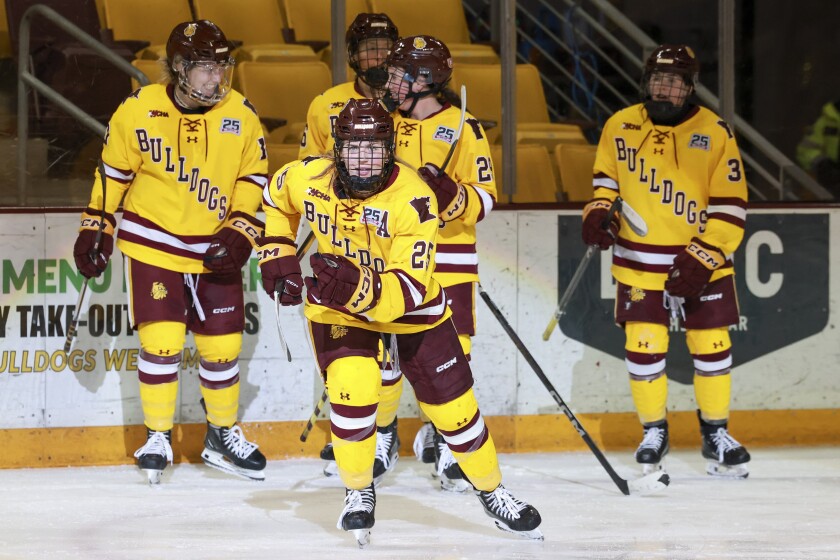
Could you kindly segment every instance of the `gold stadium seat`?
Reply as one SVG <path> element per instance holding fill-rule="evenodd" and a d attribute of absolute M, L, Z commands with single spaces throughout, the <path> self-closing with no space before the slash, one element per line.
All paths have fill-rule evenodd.
<path fill-rule="evenodd" d="M 221 28 L 229 40 L 241 42 L 242 46 L 234 51 L 233 56 L 238 62 L 255 60 L 264 61 L 295 61 L 318 60 L 315 53 L 308 45 L 294 44 L 286 44 L 281 30 L 287 26 L 277 0 L 239 0 L 235 2 L 228 0 L 193 0 L 197 18 L 211 20 Z"/>
<path fill-rule="evenodd" d="M 403 0 L 370 0 L 372 12 L 388 14 L 398 28 L 401 37 L 417 35 L 431 35 L 445 43 L 449 49 L 456 67 L 461 63 L 499 63 L 499 57 L 489 45 L 472 44 L 461 0 L 425 0 L 421 1 Z"/>
<path fill-rule="evenodd" d="M 284 165 L 292 161 L 297 160 L 300 147 L 298 143 L 267 143 L 268 166 L 269 176 L 272 175 Z"/>
<path fill-rule="evenodd" d="M 239 90 L 245 95 L 256 108 L 261 118 L 284 119 L 288 123 L 271 131 L 266 140 L 273 143 L 297 143 L 304 127 L 308 108 L 313 98 L 332 86 L 331 70 L 321 61 L 309 62 L 245 62 L 236 65 L 235 75 Z"/>
<path fill-rule="evenodd" d="M 560 175 L 562 189 L 566 195 L 566 200 L 577 202 L 590 200 L 593 195 L 593 170 L 597 146 L 591 145 L 560 144 L 555 147 L 554 152 Z"/>
<path fill-rule="evenodd" d="M 294 42 L 311 42 L 315 50 L 319 51 L 331 42 L 331 0 L 282 0 L 288 26 L 287 39 Z M 345 8 L 346 12 L 344 29 L 348 28 L 358 13 L 371 12 L 367 0 L 345 0 Z"/>
<path fill-rule="evenodd" d="M 149 43 L 145 49 L 135 49 L 139 57 L 156 59 L 165 57 L 165 46 L 170 33 L 178 23 L 194 20 L 188 0 L 103 0 L 106 22 L 106 26 L 112 30 L 114 41 L 138 41 L 138 47 L 144 43 Z"/>
<path fill-rule="evenodd" d="M 166 68 L 162 60 L 136 59 L 131 62 L 131 65 L 140 70 L 149 79 L 150 83 L 161 83 L 165 81 L 167 73 Z M 132 92 L 141 86 L 133 77 L 131 80 Z"/>
<path fill-rule="evenodd" d="M 584 144 L 588 142 L 577 125 L 550 122 L 547 104 L 537 68 L 530 64 L 518 64 L 515 69 L 517 86 L 516 93 L 517 143 L 538 143 L 544 145 L 550 151 L 559 143 L 569 143 Z M 483 121 L 491 121 L 501 126 L 501 108 L 502 103 L 501 86 L 501 64 L 459 64 L 453 68 L 452 88 L 458 92 L 461 85 L 466 85 L 469 111 L 477 118 Z M 497 126 L 488 131 L 488 139 L 493 143 L 501 140 L 501 127 Z"/>
<path fill-rule="evenodd" d="M 516 192 L 509 201 L 515 203 L 556 203 L 562 200 L 550 155 L 544 146 L 537 144 L 522 144 L 516 146 Z M 497 187 L 499 203 L 508 203 L 508 197 L 503 194 L 502 177 L 502 146 L 494 143 L 491 147 L 491 154 Z"/>

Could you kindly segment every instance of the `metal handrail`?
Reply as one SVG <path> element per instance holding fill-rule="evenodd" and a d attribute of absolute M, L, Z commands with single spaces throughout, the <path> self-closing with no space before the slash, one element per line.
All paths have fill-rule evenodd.
<path fill-rule="evenodd" d="M 53 9 L 44 5 L 37 4 L 27 9 L 22 17 L 19 32 L 18 59 L 18 201 L 21 206 L 26 206 L 26 184 L 28 128 L 28 102 L 29 88 L 36 90 L 100 137 L 104 138 L 106 127 L 55 90 L 38 79 L 28 70 L 30 55 L 30 34 L 31 20 L 36 16 L 44 17 L 124 72 L 134 78 L 142 85 L 149 85 L 149 79 L 140 71 L 99 41 L 92 37 Z"/>

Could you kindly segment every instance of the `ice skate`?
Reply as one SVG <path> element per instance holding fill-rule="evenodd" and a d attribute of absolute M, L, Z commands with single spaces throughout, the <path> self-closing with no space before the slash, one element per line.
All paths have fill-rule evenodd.
<path fill-rule="evenodd" d="M 435 428 L 431 422 L 425 422 L 415 437 L 413 448 L 414 452 L 418 460 L 429 465 L 435 463 L 435 447 L 434 440 Z"/>
<path fill-rule="evenodd" d="M 147 440 L 145 444 L 134 453 L 139 468 L 143 470 L 147 475 L 149 484 L 154 485 L 159 484 L 163 471 L 167 464 L 173 462 L 173 454 L 171 446 L 171 430 L 163 431 L 156 431 L 152 430 L 147 427 Z"/>
<path fill-rule="evenodd" d="M 544 539 L 542 531 L 538 528 L 541 523 L 540 513 L 532 506 L 514 497 L 501 483 L 496 489 L 490 492 L 476 491 L 487 515 L 494 519 L 496 525 L 499 529 L 531 539 L 540 540 Z"/>
<path fill-rule="evenodd" d="M 265 476 L 264 470 L 266 465 L 266 460 L 264 456 L 258 449 L 257 445 L 246 440 L 240 427 L 235 425 L 229 428 L 216 426 L 208 422 L 208 429 L 205 439 L 205 448 L 201 455 L 205 463 L 209 466 L 228 473 L 254 480 L 264 480 Z"/>
<path fill-rule="evenodd" d="M 638 464 L 642 464 L 644 475 L 660 470 L 664 470 L 662 463 L 665 456 L 669 450 L 669 438 L 667 421 L 664 421 L 662 424 L 644 427 L 644 432 L 643 439 L 635 453 L 635 458 Z"/>
<path fill-rule="evenodd" d="M 320 452 L 320 458 L 326 462 L 323 471 L 324 476 L 331 477 L 338 475 L 338 469 L 336 464 L 334 450 L 332 444 L 328 442 Z"/>
<path fill-rule="evenodd" d="M 374 485 L 372 484 L 361 490 L 346 489 L 345 504 L 337 523 L 337 528 L 345 531 L 352 532 L 360 548 L 364 548 L 370 543 L 370 530 L 375 524 L 375 510 L 376 498 Z"/>
<path fill-rule="evenodd" d="M 698 418 L 701 427 L 702 443 L 702 456 L 709 460 L 706 469 L 707 474 L 714 476 L 728 478 L 748 478 L 749 472 L 746 463 L 750 461 L 750 455 L 746 449 L 728 433 L 726 421 L 720 424 L 712 424 L 703 420 L 698 410 Z"/>
<path fill-rule="evenodd" d="M 375 458 L 373 468 L 373 479 L 374 487 L 378 487 L 385 475 L 394 469 L 398 460 L 400 442 L 397 431 L 397 421 L 396 417 L 390 425 L 383 428 L 377 427 Z"/>
<path fill-rule="evenodd" d="M 465 492 L 473 487 L 465 477 L 461 469 L 444 439 L 439 433 L 435 432 L 433 435 L 435 446 L 435 473 L 440 479 L 441 488 L 446 491 L 455 492 Z"/>

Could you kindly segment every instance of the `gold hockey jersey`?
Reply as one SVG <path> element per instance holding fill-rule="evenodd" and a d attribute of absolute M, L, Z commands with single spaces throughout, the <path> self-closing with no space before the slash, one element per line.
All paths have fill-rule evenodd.
<path fill-rule="evenodd" d="M 675 126 L 653 125 L 641 103 L 615 113 L 605 124 L 597 150 L 594 172 L 594 197 L 613 200 L 619 195 L 647 221 L 649 232 L 646 237 L 638 237 L 623 220 L 613 252 L 612 274 L 617 280 L 625 284 L 651 290 L 662 290 L 673 260 L 695 236 L 720 250 L 728 256 L 726 264 L 713 272 L 712 280 L 733 274 L 731 255 L 743 240 L 747 203 L 747 190 L 742 161 L 733 132 L 726 122 L 705 107 L 695 107 L 684 120 Z"/>
<path fill-rule="evenodd" d="M 172 86 L 153 84 L 139 89 L 129 95 L 117 109 L 109 122 L 102 154 L 107 183 L 105 211 L 114 213 L 125 193 L 124 210 L 117 237 L 117 245 L 123 253 L 134 259 L 170 270 L 188 273 L 208 272 L 203 265 L 203 256 L 212 238 L 233 211 L 240 211 L 252 216 L 256 214 L 267 179 L 267 158 L 261 126 L 254 107 L 238 92 L 232 90 L 219 104 L 194 112 L 180 110 L 172 98 Z M 97 170 L 89 206 L 96 209 L 103 208 L 102 188 Z"/>
<path fill-rule="evenodd" d="M 445 171 L 456 182 L 464 186 L 467 198 L 465 211 L 457 218 L 448 222 L 441 221 L 435 265 L 435 278 L 445 287 L 461 283 L 478 281 L 478 256 L 476 248 L 476 225 L 492 210 L 497 198 L 496 184 L 489 144 L 483 129 L 477 119 L 467 113 L 464 127 L 452 158 Z M 447 103 L 440 111 L 420 121 L 395 114 L 396 152 L 398 158 L 416 169 L 429 162 L 441 167 L 454 139 L 460 120 L 460 109 Z"/>
<path fill-rule="evenodd" d="M 346 310 L 321 305 L 310 299 L 305 303 L 305 316 L 313 322 L 360 327 L 370 330 L 397 334 L 421 332 L 439 324 L 451 316 L 440 286 L 432 277 L 438 227 L 437 206 L 433 192 L 414 172 L 396 165 L 385 189 L 362 201 L 339 196 L 333 186 L 332 171 L 322 176 L 333 164 L 332 159 L 314 156 L 287 164 L 275 174 L 264 191 L 263 205 L 266 215 L 266 236 L 279 236 L 294 240 L 301 217 L 309 223 L 317 242 L 317 252 L 340 255 L 358 264 L 372 268 L 381 274 L 382 285 L 380 299 L 376 305 L 362 314 L 353 314 Z"/>
<path fill-rule="evenodd" d="M 302 135 L 300 143 L 299 158 L 302 159 L 309 156 L 325 154 L 332 154 L 334 143 L 332 129 L 335 121 L 349 99 L 366 99 L 365 95 L 358 89 L 355 80 L 334 86 L 312 100 L 308 109 L 306 126 Z"/>

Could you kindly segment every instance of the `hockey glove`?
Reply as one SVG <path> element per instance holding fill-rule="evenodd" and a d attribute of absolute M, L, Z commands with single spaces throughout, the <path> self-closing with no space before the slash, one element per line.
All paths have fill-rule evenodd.
<path fill-rule="evenodd" d="M 298 305 L 302 303 L 302 296 L 303 280 L 300 264 L 295 253 L 295 244 L 286 237 L 261 237 L 257 240 L 258 246 L 257 252 L 259 259 L 263 288 L 273 300 L 275 291 L 280 295 L 280 305 Z"/>
<path fill-rule="evenodd" d="M 418 169 L 418 174 L 432 189 L 438 202 L 439 216 L 444 222 L 455 220 L 463 214 L 467 205 L 467 196 L 465 188 L 451 178 L 431 162 Z"/>
<path fill-rule="evenodd" d="M 723 266 L 726 262 L 726 257 L 719 249 L 703 242 L 694 237 L 684 251 L 675 257 L 673 264 L 668 273 L 668 278 L 665 283 L 664 288 L 673 296 L 689 298 L 701 295 L 715 270 Z"/>
<path fill-rule="evenodd" d="M 323 304 L 344 307 L 352 313 L 363 313 L 375 306 L 381 296 L 381 281 L 379 273 L 368 267 L 357 265 L 344 257 L 320 253 L 315 253 L 310 258 L 310 262 L 315 278 L 307 277 L 305 281 L 309 294 Z"/>
<path fill-rule="evenodd" d="M 113 250 L 114 242 L 113 238 L 116 222 L 114 215 L 88 207 L 82 214 L 79 233 L 74 246 L 73 254 L 76 265 L 81 274 L 87 278 L 99 277 L 106 269 Z M 102 229 L 98 247 L 94 248 L 100 228 Z"/>
<path fill-rule="evenodd" d="M 265 224 L 255 218 L 242 212 L 233 212 L 227 221 L 211 240 L 210 245 L 204 255 L 204 266 L 215 273 L 228 274 L 240 271 L 251 255 L 252 247 L 256 244 L 256 240 L 262 233 Z"/>
<path fill-rule="evenodd" d="M 613 214 L 609 222 L 605 224 L 612 204 L 610 200 L 603 198 L 598 198 L 590 201 L 585 207 L 583 213 L 582 238 L 585 245 L 595 245 L 604 250 L 609 248 L 614 244 L 620 228 L 620 219 L 617 212 Z"/>

